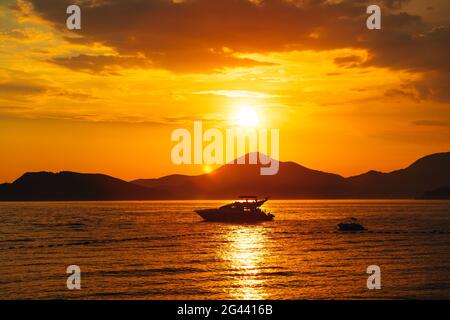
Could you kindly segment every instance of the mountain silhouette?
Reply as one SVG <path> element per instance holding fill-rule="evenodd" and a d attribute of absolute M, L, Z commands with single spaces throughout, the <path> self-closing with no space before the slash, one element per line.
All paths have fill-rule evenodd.
<path fill-rule="evenodd" d="M 101 174 L 84 174 L 72 172 L 62 172 L 58 173 L 42 172 L 37 172 L 25 174 L 11 184 L 4 184 L 0 185 L 0 200 L 19 201 L 65 201 L 88 200 L 128 200 L 151 199 L 160 198 L 166 196 L 163 192 L 150 188 L 143 187 L 115 178 Z"/>
<path fill-rule="evenodd" d="M 250 194 L 269 195 L 274 198 L 335 197 L 345 185 L 345 180 L 342 176 L 309 169 L 293 162 L 279 162 L 279 173 L 271 176 L 260 174 L 260 164 L 250 164 L 227 164 L 208 174 L 193 176 L 172 175 L 158 179 L 142 179 L 131 182 L 146 187 L 159 187 L 170 188 L 172 193 L 183 199 L 213 199 L 234 198 L 239 194 Z"/>
<path fill-rule="evenodd" d="M 254 194 L 281 199 L 332 198 L 413 198 L 424 197 L 425 193 L 446 186 L 450 186 L 450 152 L 434 154 L 421 158 L 406 168 L 386 173 L 372 171 L 359 175 L 346 178 L 335 174 L 310 169 L 293 162 L 279 162 L 279 174 L 264 176 L 260 174 L 261 164 L 226 164 L 211 173 L 193 176 L 176 174 L 154 179 L 140 179 L 128 182 L 101 174 L 85 174 L 70 172 L 51 173 L 45 172 L 27 173 L 12 183 L 0 185 L 0 200 L 130 200 L 173 199 L 229 199 L 241 194 Z M 247 161 L 250 155 L 245 155 Z"/>
<path fill-rule="evenodd" d="M 423 199 L 435 199 L 450 200 L 450 187 L 444 187 L 446 186 L 425 192 L 420 198 Z"/>
<path fill-rule="evenodd" d="M 388 173 L 384 173 L 372 171 L 362 175 L 351 177 L 347 179 L 350 186 L 350 193 L 356 196 L 365 197 L 382 197 L 380 198 L 393 197 L 401 198 L 410 197 L 414 197 L 422 195 L 425 191 L 434 189 L 443 186 L 450 185 L 450 152 L 445 153 L 439 153 L 426 156 L 416 161 L 405 169 L 398 170 Z"/>
<path fill-rule="evenodd" d="M 419 159 L 407 168 L 386 173 L 371 171 L 361 175 L 345 178 L 339 175 L 310 169 L 293 162 L 279 162 L 279 172 L 275 176 L 260 176 L 260 164 L 224 165 L 211 173 L 197 176 L 175 175 L 168 176 L 157 179 L 140 179 L 131 182 L 146 187 L 157 187 L 170 189 L 171 193 L 182 199 L 210 199 L 233 198 L 238 194 L 250 194 L 269 195 L 274 198 L 413 198 L 421 195 L 426 191 L 445 185 L 450 185 L 450 152 L 430 155 Z"/>

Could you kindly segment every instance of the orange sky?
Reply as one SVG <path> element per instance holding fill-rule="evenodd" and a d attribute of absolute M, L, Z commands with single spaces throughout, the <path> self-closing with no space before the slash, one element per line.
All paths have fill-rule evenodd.
<path fill-rule="evenodd" d="M 371 1 L 382 5 L 382 31 L 366 30 L 365 1 L 323 0 L 239 0 L 133 1 L 78 1 L 82 9 L 82 31 L 68 31 L 65 27 L 65 8 L 74 1 L 23 0 L 3 0 L 0 5 L 0 182 L 12 181 L 27 171 L 70 171 L 106 173 L 126 180 L 156 177 L 172 173 L 201 173 L 204 167 L 196 165 L 175 166 L 169 157 L 174 144 L 169 137 L 175 128 L 192 129 L 194 120 L 203 120 L 207 125 L 225 129 L 242 108 L 252 108 L 259 118 L 259 127 L 280 129 L 280 157 L 316 169 L 348 176 L 374 169 L 388 171 L 406 166 L 423 155 L 450 150 L 450 53 L 449 0 Z"/>

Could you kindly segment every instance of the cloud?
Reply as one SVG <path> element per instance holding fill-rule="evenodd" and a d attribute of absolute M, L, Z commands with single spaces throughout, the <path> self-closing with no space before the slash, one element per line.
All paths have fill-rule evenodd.
<path fill-rule="evenodd" d="M 107 114 L 94 112 L 90 113 L 75 111 L 54 111 L 35 109 L 27 107 L 17 106 L 0 106 L 0 116 L 8 116 L 12 118 L 20 119 L 60 120 L 67 121 L 106 124 L 129 124 L 138 125 L 161 126 L 192 126 L 194 121 L 201 121 L 208 126 L 220 126 L 228 120 L 221 114 L 205 114 L 179 115 L 149 118 L 142 114 L 131 115 L 127 113 Z"/>
<path fill-rule="evenodd" d="M 356 67 L 361 65 L 363 61 L 363 58 L 359 56 L 353 55 L 350 56 L 338 57 L 334 59 L 334 63 L 340 66 L 345 67 Z"/>
<path fill-rule="evenodd" d="M 51 83 L 44 79 L 39 78 L 27 79 L 24 75 L 19 72 L 9 71 L 6 71 L 13 80 L 3 80 L 0 84 L 0 96 L 2 101 L 27 102 L 40 96 L 53 97 L 62 97 L 67 99 L 80 100 L 91 100 L 99 98 L 88 92 L 79 90 L 67 89 Z M 3 109 L 11 109 L 11 107 L 3 105 Z M 14 107 L 14 109 L 24 109 L 24 107 Z"/>
<path fill-rule="evenodd" d="M 253 91 L 237 90 L 208 90 L 210 91 L 206 91 L 194 92 L 194 94 L 203 95 L 214 95 L 223 96 L 231 98 L 250 98 L 261 99 L 277 97 L 276 95 L 273 95 L 265 93 Z"/>
<path fill-rule="evenodd" d="M 399 69 L 415 71 L 422 71 L 433 70 L 437 71 L 450 72 L 450 62 L 447 58 L 450 54 L 450 25 L 448 26 L 442 26 L 434 27 L 426 31 L 416 34 L 404 32 L 400 32 L 386 36 L 379 35 L 367 46 L 376 54 L 372 56 L 368 64 L 378 66 L 384 66 L 395 69 Z"/>
<path fill-rule="evenodd" d="M 39 84 L 28 83 L 16 82 L 12 81 L 8 81 L 6 82 L 0 83 L 0 93 L 5 94 L 17 95 L 22 96 L 28 96 L 45 93 L 47 91 L 47 87 Z"/>
<path fill-rule="evenodd" d="M 419 126 L 424 126 L 441 127 L 450 127 L 450 123 L 441 121 L 431 120 L 416 120 L 418 121 L 413 121 L 412 124 Z"/>
<path fill-rule="evenodd" d="M 449 84 L 450 77 L 448 73 L 442 72 L 437 72 L 429 71 L 420 79 L 406 82 L 397 88 L 391 88 L 384 93 L 388 97 L 403 97 L 410 98 L 417 101 L 428 100 L 430 99 L 438 102 L 447 103 L 450 101 L 450 95 Z"/>
<path fill-rule="evenodd" d="M 91 55 L 81 54 L 73 57 L 62 57 L 51 59 L 50 62 L 73 70 L 91 73 L 110 75 L 113 74 L 117 74 L 121 68 L 140 68 L 151 67 L 151 62 L 143 58 L 130 56 L 126 57 L 122 56 L 100 55 Z"/>
<path fill-rule="evenodd" d="M 24 31 L 19 29 L 15 29 L 13 30 L 0 32 L 0 39 L 5 40 L 24 40 L 29 38 L 29 35 Z"/>
<path fill-rule="evenodd" d="M 4 112 L 2 111 L 9 112 L 26 111 L 31 109 L 30 107 L 18 106 L 6 105 L 8 106 L 3 105 L 0 105 L 0 112 Z"/>
<path fill-rule="evenodd" d="M 201 121 L 210 125 L 214 125 L 223 124 L 227 119 L 221 114 L 213 114 L 204 114 L 184 115 L 168 116 L 164 117 L 159 120 L 161 124 L 170 125 L 192 125 L 194 121 Z"/>
<path fill-rule="evenodd" d="M 366 49 L 369 57 L 364 62 L 336 60 L 337 64 L 344 67 L 362 67 L 373 66 L 424 73 L 431 71 L 437 73 L 449 83 L 450 30 L 448 25 L 432 25 L 425 22 L 420 15 L 408 12 L 408 0 L 390 0 L 378 1 L 382 6 L 382 30 L 367 30 L 365 23 L 367 18 L 366 7 L 374 1 L 356 0 L 343 0 L 339 1 L 321 0 L 310 1 L 302 0 L 189 0 L 183 1 L 161 0 L 135 0 L 129 1 L 113 0 L 103 1 L 83 0 L 81 4 L 83 13 L 82 30 L 76 33 L 80 38 L 67 38 L 67 40 L 85 44 L 101 43 L 116 50 L 118 57 L 102 57 L 82 56 L 55 59 L 55 63 L 74 69 L 91 72 L 109 72 L 109 68 L 126 67 L 163 68 L 171 71 L 187 73 L 210 72 L 226 68 L 264 65 L 264 62 L 242 57 L 235 53 L 262 53 L 298 50 L 327 50 L 343 48 Z M 60 30 L 65 30 L 65 8 L 73 1 L 29 0 L 37 14 Z M 422 83 L 432 87 L 437 83 L 427 82 Z M 447 98 L 436 93 L 430 97 Z"/>
<path fill-rule="evenodd" d="M 410 0 L 382 0 L 382 3 L 387 7 L 391 9 L 399 9 L 405 4 L 410 2 Z"/>

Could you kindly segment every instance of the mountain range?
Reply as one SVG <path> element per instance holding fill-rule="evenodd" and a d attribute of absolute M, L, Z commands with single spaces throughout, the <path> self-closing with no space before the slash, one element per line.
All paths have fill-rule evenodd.
<path fill-rule="evenodd" d="M 372 171 L 359 175 L 345 178 L 339 175 L 310 169 L 293 162 L 279 162 L 279 173 L 272 176 L 260 176 L 260 164 L 226 164 L 211 173 L 193 176 L 185 175 L 170 175 L 155 179 L 140 179 L 129 182 L 101 174 L 85 174 L 65 171 L 57 173 L 43 172 L 26 173 L 12 183 L 0 184 L 0 201 L 67 201 L 90 200 L 144 200 L 167 199 L 230 199 L 243 194 L 252 194 L 280 199 L 378 198 L 450 198 L 450 152 L 428 155 L 416 161 L 406 168 L 387 173 Z"/>

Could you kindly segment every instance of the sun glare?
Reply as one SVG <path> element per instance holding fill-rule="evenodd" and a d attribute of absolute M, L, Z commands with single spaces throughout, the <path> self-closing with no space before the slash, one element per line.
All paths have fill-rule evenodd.
<path fill-rule="evenodd" d="M 257 126 L 259 123 L 259 118 L 255 110 L 251 108 L 247 107 L 242 107 L 238 112 L 236 118 L 236 123 L 241 126 Z"/>
<path fill-rule="evenodd" d="M 202 169 L 204 173 L 208 174 L 212 172 L 213 170 L 213 168 L 211 166 L 205 165 Z"/>

